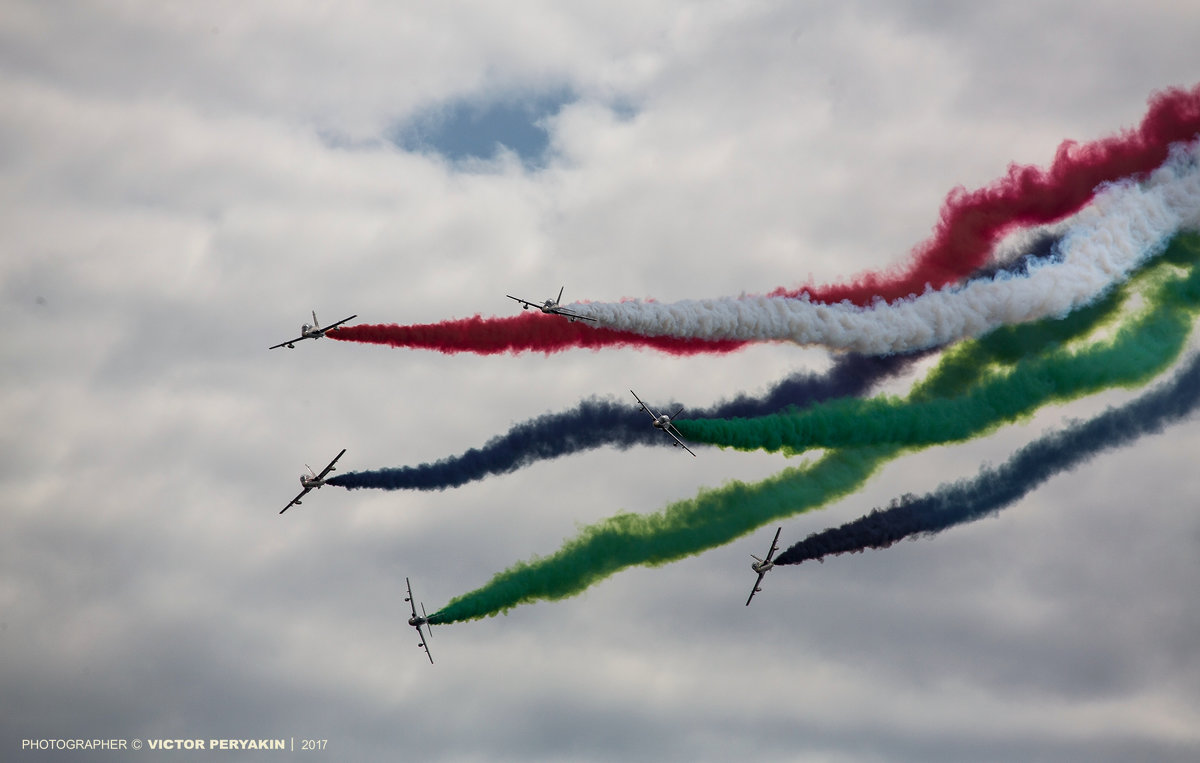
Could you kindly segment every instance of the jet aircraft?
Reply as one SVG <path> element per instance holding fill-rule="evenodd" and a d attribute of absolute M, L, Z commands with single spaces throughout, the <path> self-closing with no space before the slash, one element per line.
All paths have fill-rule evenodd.
<path fill-rule="evenodd" d="M 560 289 L 558 297 L 554 299 L 546 299 L 541 305 L 510 295 L 506 295 L 508 298 L 513 299 L 521 304 L 523 310 L 532 307 L 539 309 L 544 313 L 549 314 L 560 315 L 567 318 L 571 322 L 578 320 L 597 321 L 596 318 L 573 312 L 560 306 L 562 296 L 565 286 Z"/>
<path fill-rule="evenodd" d="M 326 333 L 351 320 L 358 316 L 354 315 L 336 322 L 325 327 L 320 326 L 314 311 L 312 311 L 313 325 L 303 324 L 301 330 L 301 336 L 289 341 L 282 342 L 269 348 L 274 349 L 286 346 L 290 349 L 294 349 L 294 343 L 306 339 L 314 339 L 324 337 Z"/>
<path fill-rule="evenodd" d="M 778 528 L 766 558 L 762 559 L 752 554 L 750 555 L 757 561 L 752 564 L 752 569 L 759 575 L 746 603 L 747 607 L 756 592 L 761 591 L 760 585 L 766 573 L 775 566 L 772 559 L 778 548 L 777 543 L 782 527 Z"/>
<path fill-rule="evenodd" d="M 676 447 L 681 447 L 695 457 L 696 454 L 692 451 L 687 446 L 673 426 L 671 422 L 672 418 L 677 417 L 683 410 L 682 406 L 675 414 L 670 416 L 663 414 L 657 414 L 642 401 L 640 399 L 633 390 L 630 390 L 639 404 L 640 410 L 647 412 L 652 419 L 652 426 L 662 430 L 672 437 Z"/>
<path fill-rule="evenodd" d="M 421 607 L 421 616 L 417 616 L 416 605 L 414 601 L 410 582 L 406 576 L 406 585 L 408 589 L 408 595 L 404 600 L 410 604 L 412 612 L 412 617 L 408 620 L 408 624 L 416 629 L 421 640 L 418 646 L 424 648 L 432 665 L 433 661 L 427 642 L 429 637 L 422 631 L 422 626 L 429 628 L 429 622 L 422 602 Z"/>
<path fill-rule="evenodd" d="M 292 505 L 301 505 L 301 499 L 309 493 L 312 489 L 321 487 L 325 484 L 327 476 L 331 471 L 335 470 L 335 464 L 347 450 L 343 448 L 321 473 L 317 474 L 306 464 L 310 474 L 302 474 L 299 479 L 303 488 L 301 493 L 284 507 L 279 513 L 281 514 L 288 510 Z"/>

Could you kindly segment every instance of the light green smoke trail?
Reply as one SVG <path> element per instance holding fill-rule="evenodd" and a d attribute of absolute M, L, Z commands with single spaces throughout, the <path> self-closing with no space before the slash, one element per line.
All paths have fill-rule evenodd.
<path fill-rule="evenodd" d="M 626 567 L 638 564 L 657 567 L 737 538 L 771 520 L 814 508 L 856 491 L 877 468 L 900 451 L 895 445 L 876 448 L 854 448 L 828 453 L 812 465 L 790 468 L 771 478 L 753 485 L 735 481 L 717 489 L 703 491 L 694 498 L 673 503 L 660 512 L 647 515 L 621 513 L 586 527 L 554 554 L 519 563 L 496 575 L 481 588 L 458 597 L 430 617 L 430 623 L 441 624 L 490 616 L 538 599 L 555 600 L 576 595 L 594 583 Z"/>
<path fill-rule="evenodd" d="M 516 606 L 541 599 L 556 600 L 578 594 L 597 581 L 631 565 L 662 565 L 725 543 L 774 520 L 817 508 L 856 491 L 882 464 L 912 447 L 892 443 L 832 450 L 813 463 L 789 469 L 754 485 L 734 481 L 720 488 L 705 490 L 693 498 L 672 503 L 660 512 L 647 515 L 621 513 L 585 528 L 554 554 L 515 564 L 481 587 L 456 598 L 429 618 L 432 623 L 440 624 L 492 616 Z M 1090 333 L 1114 320 L 1123 292 L 1062 319 L 1002 328 L 981 340 L 963 344 L 947 354 L 910 397 L 914 405 L 972 389 L 975 383 L 992 378 L 1004 365 L 1025 363 L 1031 356 L 1054 355 L 1064 367 L 1089 361 L 1088 350 L 1065 354 L 1059 346 Z M 1137 280 L 1155 283 L 1152 292 L 1164 300 L 1162 305 L 1152 304 L 1149 313 L 1174 312 L 1173 303 L 1200 304 L 1200 267 L 1193 267 L 1200 254 L 1195 237 L 1178 238 L 1150 271 Z M 1193 266 L 1188 278 L 1169 278 L 1170 263 Z M 1146 329 L 1152 336 L 1159 329 L 1153 321 Z M 1160 342 L 1153 343 L 1161 352 L 1172 352 Z M 1107 343 L 1092 350 L 1104 353 Z M 1136 320 L 1145 325 L 1145 312 Z"/>
<path fill-rule="evenodd" d="M 685 439 L 735 448 L 795 452 L 814 447 L 830 448 L 890 444 L 921 446 L 959 441 L 987 434 L 1002 425 L 1024 418 L 1046 403 L 1068 401 L 1106 388 L 1138 386 L 1164 370 L 1177 358 L 1190 333 L 1194 317 L 1200 306 L 1200 277 L 1195 269 L 1183 276 L 1157 273 L 1146 297 L 1148 303 L 1109 340 L 1078 350 L 1062 348 L 1032 357 L 1023 357 L 1005 372 L 992 374 L 959 395 L 920 399 L 883 396 L 867 399 L 838 399 L 800 411 L 791 411 L 748 419 L 698 419 L 677 421 L 676 426 Z M 942 380 L 930 381 L 932 388 L 944 387 Z"/>

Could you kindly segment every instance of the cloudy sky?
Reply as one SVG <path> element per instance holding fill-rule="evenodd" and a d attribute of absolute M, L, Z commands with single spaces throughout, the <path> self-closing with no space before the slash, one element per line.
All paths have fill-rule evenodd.
<path fill-rule="evenodd" d="M 987 185 L 1012 161 L 1045 165 L 1063 139 L 1091 140 L 1139 123 L 1156 88 L 1196 84 L 1200 9 L 1182 2 L 726 2 L 484 3 L 42 3 L 7 0 L 0 15 L 0 277 L 2 454 L 0 488 L 0 757 L 19 755 L 22 738 L 326 738 L 328 760 L 728 760 L 736 756 L 821 761 L 1195 760 L 1200 753 L 1200 528 L 1194 420 L 1060 477 L 993 519 L 888 550 L 773 571 L 749 609 L 750 554 L 765 552 L 773 526 L 668 567 L 624 571 L 575 598 L 435 630 L 431 667 L 406 622 L 405 575 L 431 611 L 517 561 L 551 553 L 581 525 L 623 511 L 648 512 L 729 480 L 766 478 L 790 462 L 782 456 L 702 449 L 695 461 L 671 449 L 595 450 L 440 494 L 324 489 L 281 517 L 304 463 L 318 468 L 344 447 L 343 470 L 412 464 L 460 452 L 527 418 L 594 395 L 710 403 L 831 362 L 824 351 L 769 344 L 724 357 L 677 358 L 631 350 L 514 357 L 445 356 L 324 340 L 267 352 L 308 318 L 409 323 L 514 312 L 506 292 L 540 300 L 566 284 L 566 299 L 714 297 L 831 280 L 901 262 L 930 232 L 949 189 Z M 898 459 L 850 499 L 783 523 L 784 546 L 902 495 L 971 475 L 1047 430 L 1135 394 L 1115 393 L 1053 409 L 984 439 Z M 31 761 L 106 757 L 38 752 Z"/>

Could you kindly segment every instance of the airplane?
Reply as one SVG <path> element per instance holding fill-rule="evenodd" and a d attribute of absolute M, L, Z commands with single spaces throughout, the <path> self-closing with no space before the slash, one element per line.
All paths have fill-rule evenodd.
<path fill-rule="evenodd" d="M 562 296 L 565 286 L 560 289 L 559 296 L 555 299 L 546 299 L 541 305 L 510 295 L 505 295 L 509 298 L 513 299 L 521 304 L 523 310 L 532 307 L 539 309 L 544 313 L 564 316 L 571 322 L 579 320 L 599 321 L 595 318 L 583 315 L 570 311 L 560 306 Z"/>
<path fill-rule="evenodd" d="M 755 593 L 761 591 L 760 585 L 766 573 L 775 566 L 771 560 L 778 548 L 777 543 L 782 527 L 778 528 L 766 558 L 762 559 L 752 554 L 750 555 L 757 561 L 752 564 L 752 568 L 758 575 L 755 585 L 748 598 L 746 604 L 748 606 Z"/>
<path fill-rule="evenodd" d="M 405 599 L 410 605 L 412 612 L 412 617 L 408 620 L 408 624 L 416 628 L 421 640 L 418 646 L 424 648 L 432 665 L 434 663 L 427 643 L 428 637 L 422 630 L 423 625 L 429 628 L 429 620 L 425 613 L 425 609 L 422 602 L 421 608 L 422 616 L 418 616 L 416 610 L 416 605 L 413 601 L 413 596 L 409 580 L 406 576 L 406 583 L 408 590 L 408 595 Z M 428 632 L 431 634 L 431 627 Z"/>
<path fill-rule="evenodd" d="M 346 451 L 346 449 L 342 449 L 321 473 L 317 474 L 306 464 L 310 474 L 303 474 L 299 477 L 304 490 L 278 513 L 282 514 L 294 505 L 301 505 L 301 499 L 313 489 L 322 487 L 326 482 L 326 478 L 329 473 L 335 469 L 334 465 Z"/>
<path fill-rule="evenodd" d="M 294 349 L 294 343 L 306 339 L 314 339 L 323 337 L 327 332 L 336 328 L 342 324 L 357 317 L 356 314 L 324 327 L 320 326 L 314 311 L 312 311 L 313 325 L 303 324 L 301 330 L 301 336 L 289 341 L 282 342 L 269 348 L 274 349 L 286 346 L 290 349 Z"/>
<path fill-rule="evenodd" d="M 682 406 L 673 416 L 657 414 L 642 401 L 640 399 L 633 390 L 630 390 L 639 404 L 641 410 L 647 412 L 653 420 L 652 425 L 656 428 L 663 430 L 675 440 L 674 446 L 682 448 L 695 457 L 697 455 L 689 449 L 671 423 L 671 419 L 678 416 L 683 410 Z"/>

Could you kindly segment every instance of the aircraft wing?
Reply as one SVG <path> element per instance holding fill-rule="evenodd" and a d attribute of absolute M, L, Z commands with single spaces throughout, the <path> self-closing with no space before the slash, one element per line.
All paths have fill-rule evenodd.
<path fill-rule="evenodd" d="M 279 343 L 279 344 L 269 347 L 269 349 L 274 349 L 290 345 L 298 341 L 309 338 L 302 336 L 295 339 Z"/>
<path fill-rule="evenodd" d="M 696 455 L 678 435 L 674 432 L 673 427 L 666 430 L 668 434 L 672 437 L 679 446 L 695 457 Z"/>
<path fill-rule="evenodd" d="M 553 308 L 551 312 L 575 320 L 581 320 L 598 322 L 597 318 L 580 314 L 561 308 Z"/>
<path fill-rule="evenodd" d="M 301 505 L 301 499 L 310 492 L 312 488 L 307 488 L 307 487 L 282 509 L 278 514 L 282 514 L 294 505 Z"/>
<path fill-rule="evenodd" d="M 329 472 L 333 470 L 336 463 L 347 450 L 343 448 L 328 465 L 317 477 L 318 480 L 324 479 Z"/>
<path fill-rule="evenodd" d="M 778 528 L 773 540 L 769 551 L 764 561 L 770 562 L 778 549 L 777 540 L 778 542 L 782 527 Z"/>
<path fill-rule="evenodd" d="M 334 329 L 343 324 L 357 317 L 355 314 L 344 319 L 338 321 L 323 328 L 323 332 L 327 332 Z"/>
<path fill-rule="evenodd" d="M 410 583 L 408 578 L 406 576 L 406 584 L 408 592 L 408 595 L 406 599 L 410 604 L 411 609 L 413 618 L 417 617 L 416 607 L 414 601 Z"/>
<path fill-rule="evenodd" d="M 635 392 L 631 388 L 631 392 L 643 410 L 648 413 L 652 420 L 656 420 L 658 417 L 657 413 L 655 412 L 637 396 Z"/>
<path fill-rule="evenodd" d="M 759 589 L 759 585 L 762 581 L 766 573 L 762 572 L 758 573 L 758 577 L 752 590 L 746 602 L 746 606 L 749 606 L 750 602 L 756 593 Z"/>
<path fill-rule="evenodd" d="M 428 636 L 422 632 L 421 625 L 416 627 L 421 638 L 421 642 L 420 646 L 422 646 L 426 652 L 431 664 L 435 664 L 434 663 L 428 644 Z"/>
<path fill-rule="evenodd" d="M 521 304 L 526 308 L 530 307 L 540 309 L 541 305 L 510 295 L 506 295 L 507 297 L 516 301 Z"/>

